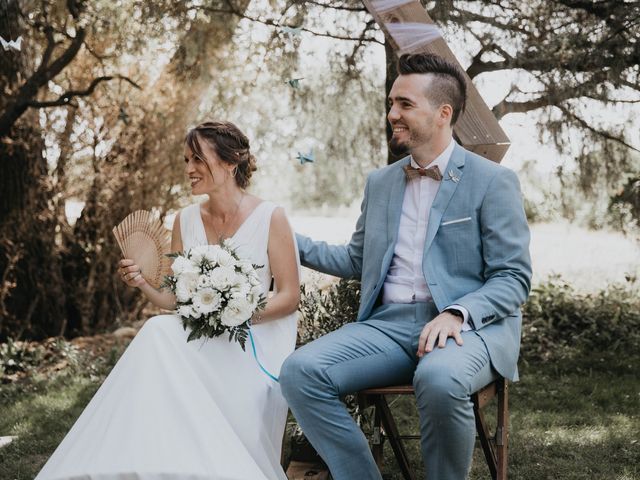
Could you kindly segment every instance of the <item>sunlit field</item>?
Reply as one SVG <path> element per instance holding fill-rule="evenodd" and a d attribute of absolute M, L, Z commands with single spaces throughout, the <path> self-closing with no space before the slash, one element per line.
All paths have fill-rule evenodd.
<path fill-rule="evenodd" d="M 640 244 L 638 239 L 626 236 L 619 232 L 603 230 L 594 231 L 566 223 L 531 224 L 531 251 L 534 273 L 533 282 L 536 283 L 556 274 L 561 276 L 579 291 L 594 291 L 602 288 L 612 282 L 624 282 L 627 275 L 638 275 L 640 271 Z M 338 217 L 314 215 L 293 214 L 290 219 L 293 227 L 296 231 L 316 239 L 338 244 L 348 241 L 353 230 L 357 219 L 357 211 L 344 210 Z"/>

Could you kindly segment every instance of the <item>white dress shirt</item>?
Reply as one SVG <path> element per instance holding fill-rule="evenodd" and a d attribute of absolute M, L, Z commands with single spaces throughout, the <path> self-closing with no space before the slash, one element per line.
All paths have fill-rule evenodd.
<path fill-rule="evenodd" d="M 441 183 L 427 176 L 420 176 L 408 182 L 406 186 L 403 202 L 397 241 L 395 246 L 394 253 L 383 287 L 382 304 L 425 302 L 432 299 L 422 268 L 422 263 L 430 211 Z M 425 168 L 437 165 L 441 173 L 444 174 L 455 145 L 453 138 L 450 143 L 443 152 Z M 446 308 L 455 308 L 464 314 L 463 331 L 471 329 L 468 321 L 469 313 L 465 308 L 459 305 L 452 305 Z M 411 157 L 411 165 L 416 168 L 421 167 Z"/>

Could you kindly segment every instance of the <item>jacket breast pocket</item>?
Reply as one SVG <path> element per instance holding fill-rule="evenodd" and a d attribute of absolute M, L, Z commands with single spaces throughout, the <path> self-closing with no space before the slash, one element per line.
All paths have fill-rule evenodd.
<path fill-rule="evenodd" d="M 476 276 L 481 272 L 482 266 L 482 250 L 478 225 L 475 218 L 463 215 L 455 215 L 443 219 L 437 233 L 441 250 L 447 259 L 448 267 L 451 271 L 457 274 L 467 276 Z"/>

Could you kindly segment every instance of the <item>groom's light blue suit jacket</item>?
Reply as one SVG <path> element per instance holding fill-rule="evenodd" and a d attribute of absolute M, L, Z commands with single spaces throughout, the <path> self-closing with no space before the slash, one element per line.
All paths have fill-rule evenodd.
<path fill-rule="evenodd" d="M 435 304 L 440 311 L 453 304 L 460 304 L 468 310 L 472 326 L 486 343 L 494 369 L 505 378 L 516 380 L 522 321 L 520 309 L 530 291 L 531 269 L 529 246 L 530 236 L 517 177 L 512 171 L 468 151 L 456 144 L 430 212 L 422 262 L 423 272 Z M 372 172 L 367 179 L 361 213 L 350 242 L 341 246 L 328 245 L 297 234 L 301 264 L 337 277 L 361 279 L 361 299 L 358 322 L 369 317 L 383 286 L 392 259 L 397 238 L 406 183 L 403 167 L 411 162 L 409 156 L 397 162 Z"/>

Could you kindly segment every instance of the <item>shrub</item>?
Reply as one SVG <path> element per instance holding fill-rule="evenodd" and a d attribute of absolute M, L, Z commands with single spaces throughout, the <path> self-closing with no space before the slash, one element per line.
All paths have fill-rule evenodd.
<path fill-rule="evenodd" d="M 602 290 L 595 293 L 577 293 L 572 286 L 559 277 L 553 277 L 534 288 L 523 310 L 522 358 L 526 362 L 534 360 L 582 360 L 595 364 L 606 360 L 609 366 L 627 365 L 637 361 L 640 354 L 640 301 L 639 290 L 634 278 L 629 278 L 627 284 L 613 284 Z"/>
<path fill-rule="evenodd" d="M 339 328 L 345 324 L 356 320 L 360 301 L 360 282 L 355 280 L 346 280 L 342 279 L 323 290 L 319 290 L 313 286 L 309 291 L 303 283 L 301 287 L 301 300 L 299 309 L 302 314 L 299 320 L 297 345 L 303 345 Z"/>

